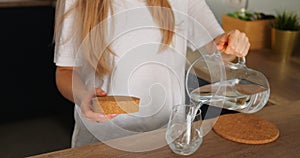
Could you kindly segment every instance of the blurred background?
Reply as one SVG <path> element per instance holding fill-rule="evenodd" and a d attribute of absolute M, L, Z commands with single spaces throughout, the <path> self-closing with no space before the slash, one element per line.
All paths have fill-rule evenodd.
<path fill-rule="evenodd" d="M 274 14 L 277 12 L 275 11 L 287 10 L 295 12 L 300 16 L 300 11 L 299 7 L 300 5 L 300 1 L 298 0 L 248 0 L 206 0 L 207 4 L 210 6 L 219 22 L 221 23 L 222 21 L 222 15 L 227 13 L 234 12 L 240 9 L 241 8 L 245 8 L 250 12 L 262 12 L 268 14 Z"/>
<path fill-rule="evenodd" d="M 56 88 L 55 81 L 55 67 L 53 61 L 53 52 L 54 46 L 52 43 L 55 9 L 53 1 L 8 0 L 6 1 L 0 0 L 0 17 L 1 21 L 0 28 L 0 51 L 2 55 L 0 65 L 2 70 L 1 79 L 1 89 L 2 93 L 1 98 L 0 123 L 0 157 L 4 158 L 23 157 L 68 148 L 70 147 L 71 134 L 73 126 L 73 105 L 62 97 Z"/>
<path fill-rule="evenodd" d="M 0 0 L 0 18 L 1 22 L 0 26 L 1 66 L 2 71 L 0 84 L 2 92 L 1 97 L 0 124 L 0 158 L 15 158 L 28 156 L 65 149 L 70 147 L 71 136 L 74 122 L 73 117 L 73 104 L 62 97 L 58 91 L 55 84 L 55 67 L 53 61 L 53 53 L 54 47 L 52 41 L 55 11 L 55 0 Z M 235 11 L 246 6 L 248 10 L 271 14 L 275 13 L 276 9 L 287 9 L 295 11 L 300 15 L 299 4 L 300 0 L 263 0 L 251 0 L 247 1 L 243 0 L 206 0 L 221 25 L 222 22 L 222 15 L 231 12 Z"/>

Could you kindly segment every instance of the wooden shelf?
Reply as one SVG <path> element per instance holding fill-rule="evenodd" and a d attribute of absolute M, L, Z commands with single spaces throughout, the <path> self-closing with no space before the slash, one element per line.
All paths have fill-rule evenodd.
<path fill-rule="evenodd" d="M 28 7 L 45 6 L 55 6 L 56 0 L 0 0 L 0 8 L 18 7 Z"/>

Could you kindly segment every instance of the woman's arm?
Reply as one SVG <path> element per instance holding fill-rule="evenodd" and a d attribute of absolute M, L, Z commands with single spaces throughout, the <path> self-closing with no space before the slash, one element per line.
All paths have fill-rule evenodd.
<path fill-rule="evenodd" d="M 198 24 L 190 20 L 189 27 L 189 32 L 188 37 L 195 46 L 199 48 L 208 43 L 213 39 L 216 44 L 218 49 L 222 54 L 223 60 L 230 61 L 234 60 L 236 56 L 241 57 L 246 56 L 249 50 L 250 44 L 248 39 L 245 34 L 237 30 L 233 30 L 228 32 L 224 32 L 224 31 L 220 24 L 219 24 L 212 11 L 205 1 L 206 0 L 197 1 L 199 0 L 188 0 L 188 15 L 192 17 Z M 211 38 L 207 38 L 208 32 Z"/>
<path fill-rule="evenodd" d="M 84 85 L 79 76 L 74 68 L 76 66 L 75 59 L 76 55 L 74 52 L 78 49 L 78 45 L 76 42 L 76 30 L 73 24 L 75 16 L 74 12 L 69 12 L 66 16 L 59 16 L 64 14 L 72 7 L 76 1 L 72 0 L 67 0 L 63 1 L 59 1 L 56 12 L 56 21 L 55 48 L 54 61 L 57 66 L 56 71 L 56 85 L 60 93 L 68 100 L 74 103 L 80 107 L 83 116 L 88 119 L 94 121 L 103 122 L 116 116 L 114 115 L 105 115 L 98 113 L 93 112 L 90 106 L 92 98 L 96 96 L 106 96 L 106 93 L 102 89 L 98 88 L 91 90 L 87 90 Z M 59 21 L 61 17 L 65 18 L 63 21 Z"/>
<path fill-rule="evenodd" d="M 80 78 L 77 74 L 73 67 L 64 67 L 58 66 L 56 69 L 56 84 L 59 91 L 65 98 L 77 104 L 80 108 L 82 112 L 83 116 L 90 120 L 98 122 L 104 122 L 115 117 L 117 115 L 105 115 L 93 112 L 90 107 L 91 101 L 93 97 L 98 96 L 106 96 L 106 91 L 105 93 L 102 89 L 98 88 L 94 91 L 94 90 L 90 91 L 90 92 L 86 90 L 84 85 Z"/>
<path fill-rule="evenodd" d="M 70 101 L 75 103 L 73 96 L 72 85 L 73 67 L 59 67 L 59 65 L 56 69 L 56 84 L 59 91 L 64 97 Z"/>

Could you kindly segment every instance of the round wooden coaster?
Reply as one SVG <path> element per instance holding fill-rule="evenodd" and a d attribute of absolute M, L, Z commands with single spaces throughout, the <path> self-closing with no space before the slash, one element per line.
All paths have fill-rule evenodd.
<path fill-rule="evenodd" d="M 221 115 L 218 119 L 213 128 L 213 131 L 217 134 L 226 139 L 236 142 L 248 144 L 263 144 L 272 142 L 276 140 L 279 136 L 279 131 L 277 127 L 272 123 L 268 121 L 251 114 L 235 113 L 237 114 L 231 114 Z"/>

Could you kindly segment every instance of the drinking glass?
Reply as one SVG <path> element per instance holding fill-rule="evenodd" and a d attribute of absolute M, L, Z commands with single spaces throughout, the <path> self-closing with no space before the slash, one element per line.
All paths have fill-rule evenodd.
<path fill-rule="evenodd" d="M 171 150 L 175 153 L 181 155 L 190 155 L 194 153 L 200 146 L 202 143 L 203 138 L 202 137 L 202 132 L 201 128 L 202 122 L 201 113 L 200 109 L 199 109 L 192 105 L 177 105 L 173 107 L 168 124 L 168 125 L 165 137 L 168 144 Z"/>

